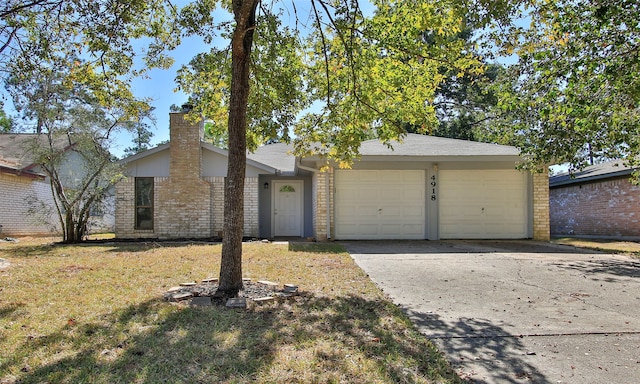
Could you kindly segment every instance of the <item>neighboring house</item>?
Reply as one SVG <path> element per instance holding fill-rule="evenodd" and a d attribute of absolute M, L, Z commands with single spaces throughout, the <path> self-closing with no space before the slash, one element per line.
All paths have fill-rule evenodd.
<path fill-rule="evenodd" d="M 550 231 L 552 235 L 557 236 L 636 238 L 640 238 L 640 186 L 632 184 L 630 180 L 633 169 L 624 165 L 622 161 L 618 160 L 586 167 L 583 171 L 571 175 L 566 173 L 551 177 L 549 181 L 550 191 Z"/>
<path fill-rule="evenodd" d="M 34 160 L 29 149 L 41 136 L 33 134 L 0 134 L 0 236 L 50 235 L 59 233 L 59 222 L 55 209 L 52 192 L 49 179 Z M 115 222 L 113 201 L 107 204 L 111 211 L 92 218 L 92 231 L 112 231 Z M 65 177 L 72 177 L 77 172 L 81 172 L 81 165 L 69 150 L 68 158 L 61 170 Z M 66 138 L 56 143 L 56 147 L 68 150 L 72 147 Z"/>
<path fill-rule="evenodd" d="M 532 238 L 549 239 L 548 202 L 548 178 L 546 174 L 530 174 L 514 169 L 521 159 L 515 147 L 410 134 L 391 149 L 375 140 L 361 143 L 361 158 L 348 170 L 326 165 L 319 157 L 296 158 L 290 153 L 291 147 L 285 144 L 264 145 L 248 156 L 246 172 L 244 236 L 257 238 L 296 237 L 314 238 L 320 241 L 331 239 L 397 239 Z M 185 122 L 183 113 L 170 113 L 170 143 L 124 159 L 127 178 L 116 186 L 116 236 L 122 238 L 218 238 L 222 235 L 224 182 L 227 166 L 227 152 L 202 141 L 202 126 Z"/>

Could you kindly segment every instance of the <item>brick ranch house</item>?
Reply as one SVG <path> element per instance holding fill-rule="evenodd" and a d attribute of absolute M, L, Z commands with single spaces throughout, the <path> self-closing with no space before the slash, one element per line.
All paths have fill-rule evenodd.
<path fill-rule="evenodd" d="M 391 149 L 374 140 L 362 142 L 360 159 L 348 171 L 334 166 L 321 170 L 324 164 L 319 157 L 296 158 L 290 154 L 291 147 L 284 143 L 265 145 L 248 156 L 246 172 L 244 236 L 259 238 L 290 237 L 314 238 L 321 242 L 330 239 L 424 239 L 471 238 L 510 239 L 531 238 L 545 240 L 549 239 L 548 178 L 546 174 L 533 174 L 517 171 L 514 166 L 521 160 L 515 147 L 410 134 Z M 227 164 L 227 152 L 202 141 L 204 125 L 187 123 L 183 113 L 170 113 L 170 143 L 121 160 L 126 169 L 126 178 L 116 186 L 116 238 L 219 238 L 223 227 L 223 188 Z"/>
<path fill-rule="evenodd" d="M 628 238 L 640 239 L 640 186 L 632 184 L 630 180 L 633 169 L 629 167 L 624 166 L 622 161 L 618 160 L 590 166 L 572 176 L 568 174 L 561 174 L 551 177 L 549 181 L 550 191 L 550 231 L 552 235 L 557 236 Z"/>

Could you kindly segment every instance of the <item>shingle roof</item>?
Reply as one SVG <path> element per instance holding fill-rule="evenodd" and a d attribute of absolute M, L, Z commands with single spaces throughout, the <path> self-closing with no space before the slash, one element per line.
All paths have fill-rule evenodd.
<path fill-rule="evenodd" d="M 35 160 L 29 148 L 33 145 L 33 141 L 37 139 L 46 140 L 47 135 L 25 134 L 0 134 L 0 168 L 10 172 L 38 175 L 30 170 L 34 165 Z M 61 137 L 54 145 L 58 148 L 65 148 L 69 146 L 67 137 Z"/>
<path fill-rule="evenodd" d="M 360 150 L 360 154 L 364 156 L 395 155 L 393 156 L 502 156 L 507 155 L 519 156 L 519 151 L 516 147 L 502 145 L 439 137 L 415 134 L 408 134 L 402 140 L 402 142 L 392 142 L 390 148 L 383 144 L 378 140 L 369 140 L 362 143 Z"/>
<path fill-rule="evenodd" d="M 293 150 L 293 146 L 285 143 L 275 143 L 261 146 L 254 153 L 250 153 L 246 156 L 252 160 L 269 166 L 279 171 L 284 175 L 292 175 L 295 170 L 295 156 L 292 154 Z"/>
<path fill-rule="evenodd" d="M 118 163 L 124 164 L 133 162 L 151 155 L 164 151 L 169 151 L 170 143 L 166 143 L 156 147 L 146 150 L 119 160 Z M 254 157 L 248 155 L 247 158 L 248 159 L 247 164 L 270 172 L 274 172 L 278 169 L 272 165 L 253 158 Z M 200 144 L 202 149 L 220 154 L 226 157 L 228 156 L 228 151 L 217 147 L 209 143 L 201 141 Z M 283 157 L 281 153 L 278 157 Z"/>
<path fill-rule="evenodd" d="M 400 142 L 392 142 L 392 149 L 386 146 L 376 139 L 363 142 L 360 148 L 361 156 L 414 156 L 418 157 L 435 156 L 519 156 L 519 150 L 515 147 L 461 140 L 414 134 L 409 134 Z M 247 158 L 275 169 L 282 175 L 294 175 L 296 168 L 296 159 L 293 154 L 294 145 L 283 143 L 275 143 L 261 146 L 253 153 L 248 153 Z M 131 161 L 147 154 L 143 153 L 120 161 Z"/>
<path fill-rule="evenodd" d="M 549 183 L 550 187 L 555 187 L 592 181 L 625 176 L 629 176 L 634 170 L 634 168 L 624 165 L 624 160 L 614 160 L 611 161 L 586 167 L 582 171 L 571 174 L 566 172 L 555 175 L 549 178 Z"/>

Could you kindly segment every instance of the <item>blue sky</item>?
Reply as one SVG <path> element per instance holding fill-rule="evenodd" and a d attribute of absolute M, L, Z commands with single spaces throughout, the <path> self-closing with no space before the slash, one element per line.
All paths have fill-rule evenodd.
<path fill-rule="evenodd" d="M 195 36 L 183 40 L 182 44 L 174 51 L 170 52 L 175 61 L 174 65 L 166 70 L 153 69 L 146 78 L 137 79 L 134 83 L 134 94 L 138 97 L 147 97 L 152 100 L 151 104 L 155 107 L 156 124 L 152 129 L 154 135 L 151 140 L 152 147 L 169 139 L 169 114 L 171 105 L 181 105 L 188 100 L 188 95 L 181 92 L 174 92 L 176 85 L 174 81 L 178 70 L 189 62 L 196 54 L 209 51 L 213 45 L 220 48 L 229 45 L 229 40 L 219 39 L 208 45 L 204 43 L 200 37 Z M 310 4 L 307 0 L 303 2 L 294 0 L 290 1 L 277 2 L 284 10 L 283 18 L 290 14 L 290 25 L 295 24 L 295 17 L 290 4 L 295 1 L 296 10 L 299 17 L 310 14 Z M 123 132 L 118 137 L 112 152 L 118 157 L 122 156 L 124 149 L 132 145 L 132 137 L 129 133 Z M 361 1 L 360 5 L 366 15 L 373 12 L 373 7 L 368 1 Z M 219 11 L 218 21 L 232 18 L 229 14 L 223 11 Z M 185 0 L 176 1 L 176 5 L 181 6 L 189 2 Z M 301 23 L 307 22 L 303 19 Z"/>

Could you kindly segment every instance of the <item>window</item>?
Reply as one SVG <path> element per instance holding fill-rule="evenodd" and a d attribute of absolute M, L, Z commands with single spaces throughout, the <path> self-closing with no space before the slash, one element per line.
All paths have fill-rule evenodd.
<path fill-rule="evenodd" d="M 154 179 L 151 177 L 135 178 L 135 229 L 148 230 L 153 230 L 153 215 L 154 187 Z"/>
<path fill-rule="evenodd" d="M 281 192 L 295 192 L 295 188 L 290 185 L 284 185 L 278 190 Z"/>

